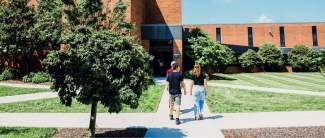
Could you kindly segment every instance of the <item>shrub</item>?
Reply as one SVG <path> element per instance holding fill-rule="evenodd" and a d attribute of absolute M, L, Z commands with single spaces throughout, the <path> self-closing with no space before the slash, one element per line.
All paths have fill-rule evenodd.
<path fill-rule="evenodd" d="M 232 65 L 236 64 L 236 59 L 235 52 L 227 46 L 226 45 L 222 45 L 218 43 L 216 44 L 219 45 L 220 45 L 221 49 L 226 52 L 226 54 L 224 58 L 224 64 L 222 64 L 218 65 L 218 69 L 220 72 L 224 72 L 226 68 L 230 65 Z"/>
<path fill-rule="evenodd" d="M 272 43 L 268 42 L 262 45 L 257 53 L 261 57 L 262 63 L 262 67 L 264 71 L 277 71 L 281 68 L 282 68 L 284 63 L 283 58 L 283 56 L 281 50 Z"/>
<path fill-rule="evenodd" d="M 240 54 L 239 61 L 239 62 L 241 65 L 245 70 L 245 72 L 251 72 L 251 70 L 255 67 L 261 67 L 262 63 L 262 61 L 260 57 L 258 55 L 254 50 L 249 49 L 249 50 L 241 55 Z"/>
<path fill-rule="evenodd" d="M 50 75 L 46 72 L 40 71 L 42 72 L 39 72 L 35 73 L 33 77 L 32 78 L 32 82 L 35 83 L 41 83 L 45 82 L 50 81 Z"/>
<path fill-rule="evenodd" d="M 17 69 L 10 68 L 2 72 L 2 74 L 0 76 L 0 81 L 5 80 L 15 79 L 18 78 L 20 73 L 19 72 Z"/>
<path fill-rule="evenodd" d="M 189 71 L 185 71 L 184 74 L 184 78 L 189 79 L 191 78 L 191 70 L 187 70 Z"/>
<path fill-rule="evenodd" d="M 23 76 L 23 80 L 22 78 L 23 82 L 27 83 L 25 82 L 32 82 L 32 78 L 34 77 L 35 73 L 33 72 L 28 73 L 27 75 Z"/>
<path fill-rule="evenodd" d="M 296 44 L 293 49 L 289 52 L 288 53 L 288 62 L 295 70 L 300 71 L 316 71 L 317 69 L 317 64 L 315 64 L 315 61 L 319 56 L 318 52 L 317 52 L 313 50 L 307 46 L 303 44 Z"/>

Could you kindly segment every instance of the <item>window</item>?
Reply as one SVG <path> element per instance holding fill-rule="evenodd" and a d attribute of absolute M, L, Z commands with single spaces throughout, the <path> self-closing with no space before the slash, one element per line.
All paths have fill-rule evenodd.
<path fill-rule="evenodd" d="M 185 28 L 185 37 L 186 39 L 189 35 L 189 28 Z"/>
<path fill-rule="evenodd" d="M 217 43 L 221 43 L 221 29 L 220 28 L 216 28 L 216 39 Z"/>
<path fill-rule="evenodd" d="M 280 33 L 280 45 L 281 47 L 285 47 L 285 40 L 284 27 L 279 27 Z"/>
<path fill-rule="evenodd" d="M 253 46 L 253 34 L 252 27 L 248 27 L 248 46 Z"/>
<path fill-rule="evenodd" d="M 317 30 L 316 26 L 312 26 L 312 34 L 313 42 L 313 46 L 318 46 L 317 32 Z"/>

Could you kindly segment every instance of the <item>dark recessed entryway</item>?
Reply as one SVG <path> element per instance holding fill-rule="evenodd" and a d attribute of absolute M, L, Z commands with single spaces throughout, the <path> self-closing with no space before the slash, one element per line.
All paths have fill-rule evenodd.
<path fill-rule="evenodd" d="M 150 53 L 153 57 L 154 55 L 154 60 L 153 60 L 151 65 L 153 69 L 153 76 L 166 76 L 166 72 L 170 67 L 170 63 L 172 62 L 173 58 L 173 40 L 150 40 Z"/>

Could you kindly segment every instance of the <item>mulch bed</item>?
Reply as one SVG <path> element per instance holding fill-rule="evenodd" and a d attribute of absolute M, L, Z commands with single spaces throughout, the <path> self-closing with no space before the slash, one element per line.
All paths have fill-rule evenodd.
<path fill-rule="evenodd" d="M 312 127 L 278 127 L 260 128 L 256 128 L 236 129 L 229 129 L 221 130 L 225 137 L 226 138 L 248 138 L 252 137 L 257 138 L 255 137 L 262 138 L 267 138 L 272 137 L 272 138 L 276 137 L 295 138 L 299 137 L 310 138 L 320 138 L 325 136 L 325 126 L 316 126 Z"/>
<path fill-rule="evenodd" d="M 148 129 L 146 128 L 96 128 L 95 137 L 144 137 Z M 64 138 L 68 137 L 73 138 L 78 138 L 87 137 L 88 135 L 88 129 L 86 128 L 59 128 L 57 132 L 50 138 Z"/>

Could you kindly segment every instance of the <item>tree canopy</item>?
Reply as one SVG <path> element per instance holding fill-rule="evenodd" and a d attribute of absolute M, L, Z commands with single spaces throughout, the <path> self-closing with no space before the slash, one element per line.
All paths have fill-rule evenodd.
<path fill-rule="evenodd" d="M 189 57 L 195 62 L 200 64 L 203 67 L 207 69 L 224 69 L 225 66 L 232 62 L 233 62 L 232 58 L 227 55 L 232 53 L 234 58 L 234 53 L 228 52 L 232 50 L 230 49 L 225 48 L 226 46 L 219 44 L 216 43 L 213 39 L 209 38 L 207 33 L 201 29 L 199 28 L 193 28 L 190 32 L 188 37 L 185 41 L 185 54 Z"/>
<path fill-rule="evenodd" d="M 71 102 L 74 97 L 80 102 L 87 105 L 91 104 L 91 115 L 89 128 L 91 136 L 94 136 L 97 110 L 97 104 L 100 103 L 107 107 L 110 113 L 119 113 L 122 109 L 123 104 L 128 105 L 132 108 L 137 108 L 139 99 L 143 91 L 148 89 L 149 85 L 154 84 L 152 74 L 152 70 L 148 65 L 153 58 L 147 53 L 141 45 L 134 43 L 134 38 L 129 35 L 134 29 L 134 23 L 128 22 L 125 18 L 125 14 L 129 4 L 122 1 L 118 1 L 113 9 L 109 9 L 108 5 L 104 5 L 101 0 L 83 0 L 73 1 L 67 0 L 63 2 L 65 16 L 67 21 L 62 42 L 67 45 L 67 50 L 63 51 L 55 51 L 47 56 L 48 58 L 44 62 L 54 82 L 51 88 L 59 93 L 60 99 L 63 104 L 70 106 Z"/>
<path fill-rule="evenodd" d="M 258 54 L 261 58 L 262 62 L 262 66 L 265 71 L 277 71 L 282 68 L 284 63 L 283 56 L 281 50 L 272 43 L 268 42 L 265 42 L 260 48 L 258 52 Z"/>

